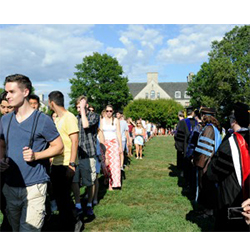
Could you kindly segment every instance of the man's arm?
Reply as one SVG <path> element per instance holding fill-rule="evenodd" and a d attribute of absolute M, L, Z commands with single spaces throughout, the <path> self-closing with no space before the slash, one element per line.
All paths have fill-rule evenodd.
<path fill-rule="evenodd" d="M 50 142 L 49 141 L 49 146 L 46 150 L 39 152 L 34 152 L 28 147 L 24 147 L 23 150 L 23 157 L 25 161 L 30 162 L 32 161 L 44 159 L 53 157 L 57 155 L 59 155 L 63 153 L 64 146 L 62 140 L 60 136 L 57 137 L 57 138 Z"/>
<path fill-rule="evenodd" d="M 70 134 L 69 136 L 72 143 L 71 148 L 70 162 L 74 162 L 75 163 L 77 157 L 78 147 L 78 133 L 79 135 L 78 131 L 77 133 Z M 69 165 L 70 168 L 75 171 L 75 168 Z"/>
<path fill-rule="evenodd" d="M 0 139 L 0 173 L 3 172 L 9 167 L 8 160 L 6 161 L 4 157 L 5 155 L 5 144 L 4 140 Z"/>
<path fill-rule="evenodd" d="M 0 159 L 4 158 L 5 154 L 5 142 L 4 140 L 3 129 L 1 121 L 1 116 L 0 119 Z"/>
<path fill-rule="evenodd" d="M 80 102 L 80 107 L 81 119 L 83 128 L 87 128 L 89 127 L 89 123 L 86 115 L 86 108 L 85 110 L 86 106 L 86 100 L 84 99 L 83 98 Z"/>
<path fill-rule="evenodd" d="M 4 140 L 0 139 L 0 159 L 4 158 L 5 152 L 5 144 Z"/>

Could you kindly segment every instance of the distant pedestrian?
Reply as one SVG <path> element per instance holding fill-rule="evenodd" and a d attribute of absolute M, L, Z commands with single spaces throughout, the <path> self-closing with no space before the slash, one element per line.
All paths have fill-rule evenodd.
<path fill-rule="evenodd" d="M 192 181 L 194 169 L 190 159 L 186 157 L 188 143 L 188 139 L 194 127 L 194 126 L 199 123 L 194 119 L 194 111 L 193 107 L 189 106 L 191 107 L 187 107 L 187 117 L 186 119 L 182 119 L 182 117 L 179 117 L 180 120 L 177 125 L 177 131 L 175 137 L 175 147 L 177 150 L 177 165 L 181 170 L 184 175 L 186 188 L 189 189 L 196 188 L 192 186 L 189 186 L 193 184 L 193 179 Z"/>
<path fill-rule="evenodd" d="M 5 90 L 4 92 L 0 94 L 0 116 L 3 115 L 7 114 L 13 111 L 14 109 L 14 107 L 9 104 L 7 98 L 6 99 L 7 93 Z"/>
<path fill-rule="evenodd" d="M 123 171 L 124 163 L 127 159 L 126 157 L 128 152 L 129 134 L 129 130 L 128 125 L 126 121 L 123 116 L 123 112 L 124 111 L 120 110 L 116 113 L 116 116 L 120 123 L 120 127 L 122 140 L 122 146 L 123 152 L 120 156 L 121 160 L 121 167 Z"/>
<path fill-rule="evenodd" d="M 39 96 L 35 95 L 36 94 L 31 94 L 29 97 L 29 103 L 32 108 L 36 110 L 39 110 L 40 106 L 40 100 Z"/>
<path fill-rule="evenodd" d="M 132 156 L 133 140 L 133 131 L 132 133 L 134 126 L 135 128 L 135 124 L 130 117 L 129 119 L 128 117 L 127 121 L 129 130 L 129 135 L 128 150 L 128 156 L 130 157 Z"/>
<path fill-rule="evenodd" d="M 143 126 L 142 125 L 141 120 L 137 120 L 136 125 L 137 126 L 133 128 L 134 143 L 136 148 L 136 159 L 142 159 L 142 148 L 144 144 L 145 130 Z"/>

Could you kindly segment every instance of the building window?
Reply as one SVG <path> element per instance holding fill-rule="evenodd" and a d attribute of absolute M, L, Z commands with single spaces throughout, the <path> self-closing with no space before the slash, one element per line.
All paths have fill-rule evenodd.
<path fill-rule="evenodd" d="M 184 98 L 190 98 L 190 96 L 189 96 L 187 91 L 185 91 Z"/>
<path fill-rule="evenodd" d="M 175 98 L 177 99 L 181 98 L 181 91 L 175 91 Z"/>
<path fill-rule="evenodd" d="M 160 99 L 160 92 L 157 92 L 157 98 Z"/>
<path fill-rule="evenodd" d="M 148 93 L 145 93 L 145 98 L 148 99 Z"/>
<path fill-rule="evenodd" d="M 151 99 L 155 99 L 155 91 L 153 89 L 151 92 L 151 96 L 150 97 Z"/>

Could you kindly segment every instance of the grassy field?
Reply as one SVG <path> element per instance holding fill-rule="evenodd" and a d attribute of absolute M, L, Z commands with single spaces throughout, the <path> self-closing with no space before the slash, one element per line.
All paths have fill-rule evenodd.
<path fill-rule="evenodd" d="M 206 219 L 200 219 L 193 210 L 193 206 L 187 195 L 183 195 L 182 188 L 178 185 L 182 180 L 176 167 L 176 151 L 174 148 L 174 141 L 173 137 L 159 136 L 148 142 L 143 152 L 144 156 L 142 160 L 137 160 L 132 156 L 130 164 L 125 170 L 126 178 L 123 182 L 121 190 L 108 191 L 102 184 L 102 178 L 99 179 L 101 184 L 99 195 L 100 201 L 98 205 L 94 207 L 95 218 L 89 221 L 85 219 L 83 230 L 85 232 L 188 232 L 213 231 L 213 221 Z M 86 190 L 82 188 L 82 193 Z"/>

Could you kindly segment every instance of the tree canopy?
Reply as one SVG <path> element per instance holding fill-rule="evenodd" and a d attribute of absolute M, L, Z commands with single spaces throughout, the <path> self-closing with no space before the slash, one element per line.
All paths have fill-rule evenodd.
<path fill-rule="evenodd" d="M 171 99 L 160 99 L 156 100 L 144 99 L 140 99 L 129 103 L 125 108 L 124 113 L 126 117 L 130 117 L 134 120 L 136 120 L 140 118 L 140 117 L 145 120 L 149 120 L 149 121 L 154 123 L 161 127 L 165 128 L 168 127 L 172 127 L 173 129 L 174 125 L 178 122 L 178 111 L 182 110 L 183 106 Z"/>
<path fill-rule="evenodd" d="M 209 61 L 202 64 L 200 70 L 194 77 L 188 88 L 188 93 L 191 97 L 190 103 L 195 107 L 206 106 L 217 108 L 219 122 L 225 123 L 225 119 L 230 113 L 233 103 L 238 101 L 250 104 L 250 28 L 249 24 L 241 27 L 237 26 L 229 32 L 225 34 L 224 38 L 220 41 L 212 41 L 212 49 L 209 53 Z"/>
<path fill-rule="evenodd" d="M 123 70 L 116 59 L 106 54 L 102 55 L 98 53 L 94 53 L 93 55 L 84 57 L 82 63 L 75 66 L 77 70 L 74 74 L 75 78 L 70 79 L 71 87 L 71 92 L 69 95 L 71 98 L 71 110 L 74 110 L 75 102 L 80 95 L 84 95 L 88 97 L 88 102 L 94 106 L 97 112 L 101 112 L 107 104 L 112 104 L 115 110 L 125 107 L 130 100 L 132 100 L 132 96 L 129 92 L 128 84 L 128 78 L 123 76 Z"/>

